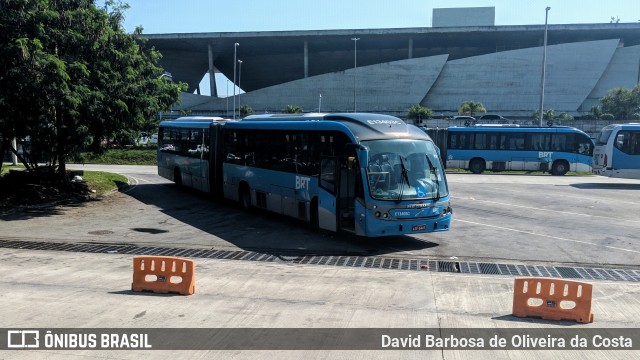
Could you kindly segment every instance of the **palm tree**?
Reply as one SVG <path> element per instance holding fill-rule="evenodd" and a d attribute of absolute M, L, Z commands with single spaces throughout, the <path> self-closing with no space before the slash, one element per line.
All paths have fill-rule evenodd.
<path fill-rule="evenodd" d="M 474 113 L 483 112 L 487 112 L 486 108 L 484 107 L 482 103 L 474 101 L 467 101 L 463 102 L 459 110 L 457 111 L 461 114 L 468 114 L 473 117 Z"/>

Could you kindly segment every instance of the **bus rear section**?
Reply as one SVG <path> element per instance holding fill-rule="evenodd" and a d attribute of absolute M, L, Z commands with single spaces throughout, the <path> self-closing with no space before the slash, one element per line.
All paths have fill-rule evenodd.
<path fill-rule="evenodd" d="M 237 201 L 244 208 L 254 207 L 283 214 L 309 223 L 314 227 L 330 231 L 339 231 L 369 237 L 415 234 L 449 230 L 451 218 L 450 197 L 443 168 L 435 146 L 425 133 L 395 117 L 373 114 L 350 113 L 346 114 L 301 115 L 293 116 L 275 115 L 247 118 L 240 121 L 226 124 L 224 128 L 223 185 L 225 198 Z"/>
<path fill-rule="evenodd" d="M 171 121 L 164 121 L 159 125 L 157 158 L 159 175 L 174 182 L 179 186 L 190 187 L 205 192 L 209 192 L 215 195 L 219 194 L 220 184 L 215 180 L 220 178 L 215 155 L 219 146 L 220 128 L 227 120 L 217 117 L 184 117 Z"/>
<path fill-rule="evenodd" d="M 628 124 L 615 124 L 609 125 L 603 128 L 597 138 L 593 156 L 593 173 L 598 175 L 619 178 L 640 179 L 640 124 L 636 123 Z"/>

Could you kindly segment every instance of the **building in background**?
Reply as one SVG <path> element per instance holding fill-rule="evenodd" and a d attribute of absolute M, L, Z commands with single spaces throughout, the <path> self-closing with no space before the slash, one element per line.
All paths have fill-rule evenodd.
<path fill-rule="evenodd" d="M 183 94 L 182 101 L 174 110 L 189 110 L 194 114 L 203 113 L 227 116 L 233 112 L 230 92 L 211 84 L 212 96 L 198 95 L 198 85 L 205 74 L 222 74 L 232 80 L 234 76 L 234 62 L 242 58 L 241 77 L 241 87 L 244 92 L 236 102 L 236 108 L 246 104 L 257 113 L 278 112 L 288 105 L 301 106 L 305 111 L 352 112 L 357 102 L 357 111 L 382 113 L 403 116 L 412 105 L 420 104 L 432 108 L 437 115 L 454 116 L 463 101 L 481 101 L 489 112 L 512 118 L 526 118 L 539 108 L 543 50 L 544 25 L 495 26 L 495 8 L 464 8 L 459 9 L 434 9 L 432 27 L 416 28 L 218 33 L 160 34 L 145 35 L 151 44 L 163 53 L 162 65 L 171 72 L 174 80 L 188 82 L 191 92 Z M 613 87 L 634 87 L 640 80 L 640 23 L 586 24 L 549 25 L 544 108 L 576 115 L 587 113 Z"/>

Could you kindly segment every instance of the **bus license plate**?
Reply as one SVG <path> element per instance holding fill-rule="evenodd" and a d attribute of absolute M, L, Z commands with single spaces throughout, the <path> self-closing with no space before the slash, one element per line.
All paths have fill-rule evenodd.
<path fill-rule="evenodd" d="M 412 231 L 419 231 L 426 230 L 426 225 L 422 224 L 424 225 L 416 225 L 412 226 Z"/>

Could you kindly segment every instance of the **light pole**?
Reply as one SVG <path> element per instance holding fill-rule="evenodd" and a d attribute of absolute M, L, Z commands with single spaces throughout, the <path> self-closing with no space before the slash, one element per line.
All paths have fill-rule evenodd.
<path fill-rule="evenodd" d="M 238 105 L 239 113 L 241 107 L 240 102 L 241 78 L 241 70 L 242 60 L 237 60 L 239 66 L 238 75 Z"/>
<path fill-rule="evenodd" d="M 351 38 L 352 41 L 354 41 L 354 63 L 353 90 L 353 98 L 354 110 L 352 111 L 356 112 L 356 107 L 357 109 L 356 102 L 356 79 L 357 59 L 357 41 L 361 39 L 359 38 Z"/>
<path fill-rule="evenodd" d="M 236 107 L 235 98 L 236 78 L 236 60 L 237 48 L 240 44 L 236 42 L 235 44 L 234 42 L 234 66 L 233 91 L 233 117 L 234 121 L 236 117 Z"/>
<path fill-rule="evenodd" d="M 226 94 L 225 92 L 226 100 L 226 111 L 225 116 L 228 116 L 228 107 L 229 103 L 228 98 L 228 89 L 229 81 L 227 78 L 226 83 Z"/>
<path fill-rule="evenodd" d="M 320 92 L 319 97 L 319 104 L 318 111 L 320 114 L 321 110 L 322 95 Z"/>
<path fill-rule="evenodd" d="M 545 18 L 544 42 L 543 45 L 543 60 L 541 82 L 541 90 L 539 112 L 539 124 L 541 128 L 543 125 L 543 119 L 544 93 L 545 83 L 546 69 L 547 47 L 547 41 L 548 19 L 548 13 L 551 7 L 546 7 Z"/>
<path fill-rule="evenodd" d="M 172 81 L 172 76 L 170 72 L 164 71 L 158 78 L 159 80 L 165 77 L 167 77 L 169 81 L 173 82 Z M 162 121 L 162 113 L 160 110 L 159 115 L 159 120 Z M 172 110 L 171 110 L 170 115 L 171 117 L 172 111 Z"/>

